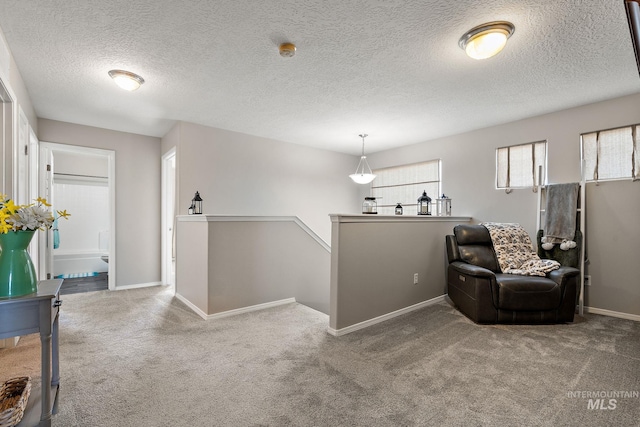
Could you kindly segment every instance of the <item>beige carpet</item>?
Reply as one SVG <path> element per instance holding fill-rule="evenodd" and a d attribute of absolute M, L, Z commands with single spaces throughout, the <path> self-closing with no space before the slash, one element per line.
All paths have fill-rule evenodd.
<path fill-rule="evenodd" d="M 640 323 L 591 314 L 568 325 L 538 326 L 477 326 L 444 302 L 342 337 L 327 335 L 328 317 L 298 303 L 211 321 L 203 321 L 162 287 L 112 292 L 107 291 L 64 296 L 61 314 L 61 391 L 59 413 L 53 417 L 53 426 L 418 426 L 441 425 L 461 426 L 502 425 L 551 426 L 640 426 L 640 397 L 616 397 L 615 409 L 594 409 L 584 393 L 640 392 Z M 14 349 L 0 351 L 0 379 L 39 371 L 39 344 L 37 336 L 28 336 Z M 603 407 L 611 406 L 607 395 Z"/>

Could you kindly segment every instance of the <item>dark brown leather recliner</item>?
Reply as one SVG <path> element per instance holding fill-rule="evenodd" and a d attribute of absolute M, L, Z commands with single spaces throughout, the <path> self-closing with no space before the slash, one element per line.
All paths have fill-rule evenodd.
<path fill-rule="evenodd" d="M 574 317 L 578 288 L 579 269 L 563 266 L 549 273 L 546 277 L 503 274 L 499 267 L 488 229 L 481 225 L 457 225 L 454 229 L 454 235 L 446 235 L 446 242 L 448 261 L 448 296 L 460 311 L 476 323 L 522 323 L 527 324 L 572 322 Z"/>

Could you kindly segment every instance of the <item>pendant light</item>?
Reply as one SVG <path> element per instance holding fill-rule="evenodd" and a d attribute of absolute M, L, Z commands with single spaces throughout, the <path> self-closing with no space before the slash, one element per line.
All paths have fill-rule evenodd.
<path fill-rule="evenodd" d="M 364 154 L 364 140 L 369 135 L 365 134 L 358 135 L 362 138 L 362 154 L 358 165 L 355 173 L 348 176 L 354 181 L 359 184 L 367 184 L 371 182 L 375 179 L 376 175 L 373 174 Z"/>

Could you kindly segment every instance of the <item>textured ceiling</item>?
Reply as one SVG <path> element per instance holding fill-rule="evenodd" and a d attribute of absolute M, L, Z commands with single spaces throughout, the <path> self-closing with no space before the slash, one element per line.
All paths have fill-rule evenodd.
<path fill-rule="evenodd" d="M 161 137 L 179 120 L 358 155 L 362 145 L 358 133 L 368 132 L 366 150 L 372 152 L 507 122 L 588 103 L 640 92 L 640 83 L 622 0 L 349 0 L 215 0 L 1 0 L 0 23 L 39 117 Z M 516 29 L 504 51 L 492 59 L 480 61 L 469 59 L 458 46 L 458 39 L 469 28 L 493 20 L 511 21 Z M 131 94 L 116 87 L 106 73 L 114 67 L 140 73 L 147 83 Z M 280 58 L 277 45 L 288 40 L 299 48 L 294 58 Z"/>

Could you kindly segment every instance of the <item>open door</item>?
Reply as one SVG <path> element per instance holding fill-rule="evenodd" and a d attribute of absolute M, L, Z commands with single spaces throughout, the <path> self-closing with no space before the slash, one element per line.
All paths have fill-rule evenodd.
<path fill-rule="evenodd" d="M 162 265 L 161 270 L 163 285 L 175 286 L 175 219 L 176 197 L 176 150 L 175 147 L 162 156 L 162 232 L 161 236 L 162 244 Z"/>
<path fill-rule="evenodd" d="M 39 149 L 38 163 L 39 177 L 38 181 L 39 195 L 47 200 L 53 205 L 54 200 L 53 187 L 53 152 L 49 146 L 41 145 Z M 38 233 L 39 239 L 38 244 L 39 248 L 38 253 L 38 275 L 40 280 L 50 279 L 53 278 L 53 231 L 50 229 L 45 231 Z"/>
<path fill-rule="evenodd" d="M 108 290 L 116 289 L 115 193 L 115 151 L 49 142 L 40 142 L 39 159 L 39 193 L 49 201 L 55 209 L 67 209 L 71 216 L 68 221 L 59 222 L 57 235 L 51 230 L 43 234 L 40 251 L 40 264 L 43 278 L 58 277 L 73 279 L 94 276 L 107 272 Z"/>

